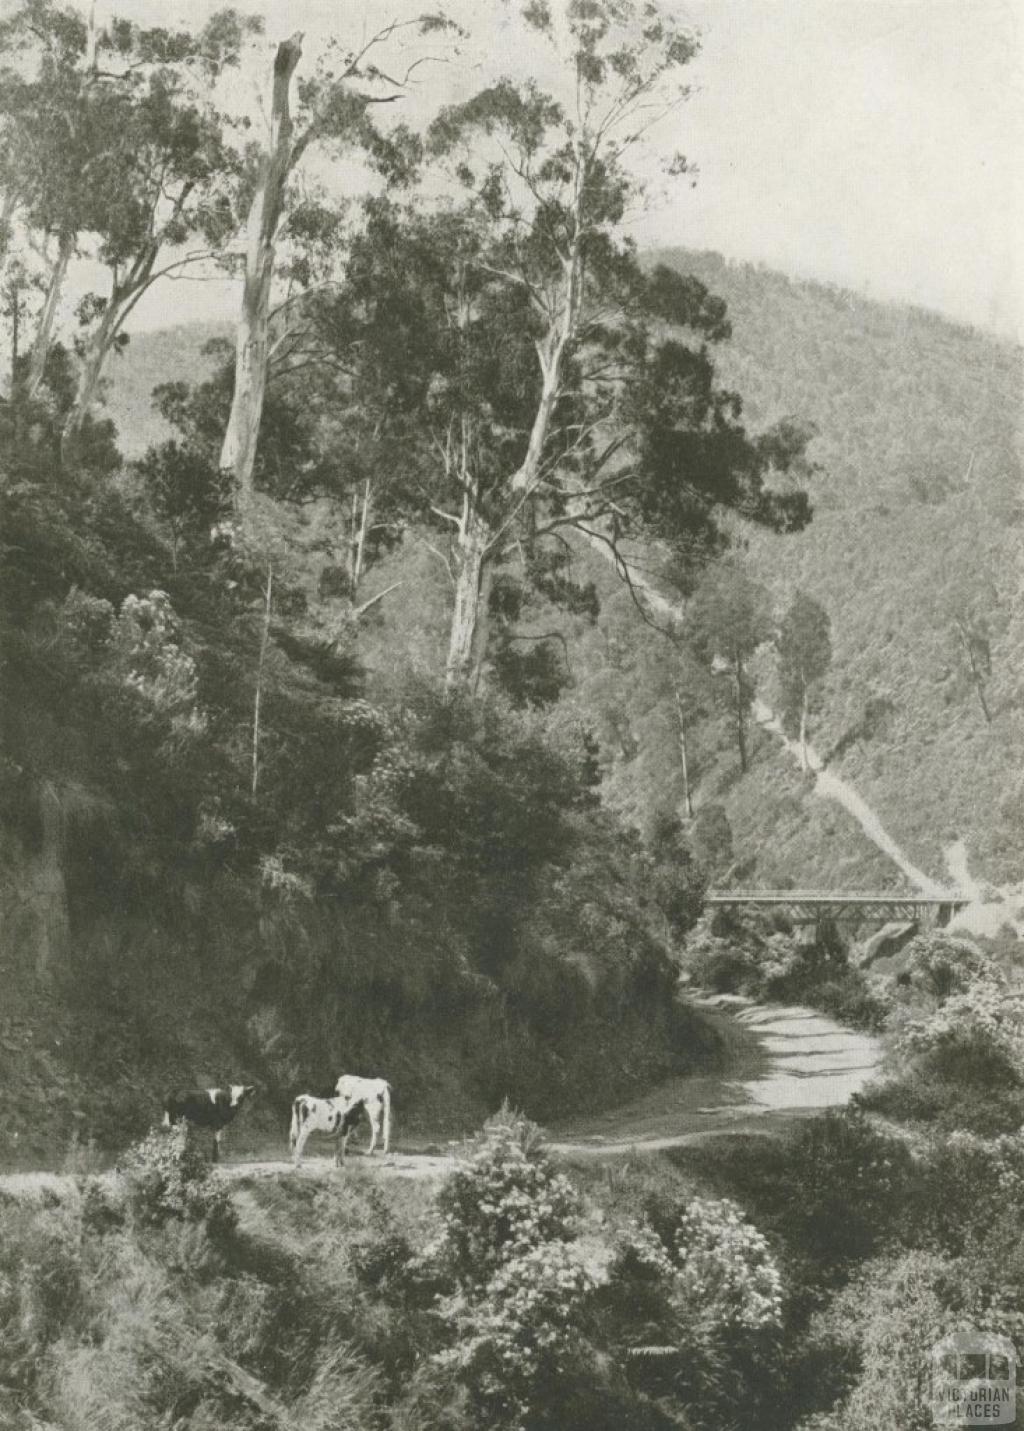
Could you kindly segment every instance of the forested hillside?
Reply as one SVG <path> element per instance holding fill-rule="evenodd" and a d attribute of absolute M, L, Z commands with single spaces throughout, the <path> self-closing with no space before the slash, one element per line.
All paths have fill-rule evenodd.
<path fill-rule="evenodd" d="M 813 486 L 816 519 L 806 531 L 783 543 L 754 534 L 750 542 L 751 566 L 783 607 L 797 588 L 815 596 L 832 618 L 833 661 L 822 692 L 816 744 L 869 800 L 916 863 L 942 877 L 942 846 L 963 837 L 977 874 L 998 881 L 1019 881 L 1024 737 L 1021 673 L 1022 368 L 1020 351 L 976 330 L 957 326 L 924 311 L 886 305 L 707 254 L 677 253 L 668 257 L 701 277 L 727 300 L 734 337 L 719 350 L 720 371 L 744 396 L 748 412 L 759 422 L 793 411 L 816 424 L 812 453 L 821 470 Z"/>
<path fill-rule="evenodd" d="M 914 860 L 938 878 L 944 877 L 943 846 L 964 838 L 976 876 L 1016 882 L 1022 745 L 1019 650 L 1021 361 L 1018 350 L 921 310 L 876 303 L 848 292 L 702 253 L 675 251 L 653 256 L 699 278 L 726 301 L 733 335 L 715 349 L 720 374 L 744 397 L 745 413 L 757 427 L 797 414 L 814 425 L 813 523 L 796 535 L 745 534 L 748 571 L 768 588 L 777 616 L 800 589 L 819 602 L 831 618 L 832 663 L 818 693 L 811 731 L 818 752 L 858 787 Z M 734 859 L 760 882 L 892 883 L 899 875 L 840 808 L 809 797 L 800 771 L 772 740 L 756 735 L 751 771 L 740 781 L 715 691 L 692 659 L 666 668 L 664 638 L 644 626 L 628 594 L 600 558 L 578 548 L 575 562 L 602 593 L 598 624 L 578 623 L 570 696 L 599 733 L 606 770 L 605 799 L 642 827 L 656 808 L 681 805 L 678 686 L 685 687 L 692 711 L 690 763 L 695 808 L 721 805 L 730 826 Z M 158 422 L 144 384 L 163 362 L 177 371 L 195 366 L 216 329 L 177 330 L 133 338 L 133 360 L 114 370 L 110 401 L 131 447 Z M 773 662 L 763 657 L 759 694 L 773 704 L 777 695 Z M 547 629 L 566 631 L 564 611 L 533 612 Z"/>
<path fill-rule="evenodd" d="M 591 9 L 570 19 L 594 145 L 577 144 L 566 109 L 531 83 L 503 79 L 437 112 L 421 134 L 371 121 L 368 98 L 395 88 L 380 60 L 392 27 L 346 58 L 321 54 L 292 93 L 303 37 L 280 42 L 268 77 L 257 23 L 228 9 L 194 31 L 171 32 L 120 19 L 105 30 L 48 0 L 32 0 L 1 23 L 4 228 L 0 240 L 11 361 L 0 406 L 2 706 L 0 892 L 7 960 L 0 1046 L 6 1155 L 39 1158 L 73 1135 L 116 1147 L 151 1122 L 168 1087 L 258 1082 L 264 1124 L 279 1131 L 291 1096 L 329 1087 L 340 1068 L 387 1074 L 406 1123 L 444 1135 L 508 1097 L 534 1113 L 612 1102 L 644 1084 L 714 1057 L 713 1039 L 677 998 L 676 944 L 696 917 L 705 870 L 673 822 L 637 833 L 602 796 L 602 754 L 587 714 L 560 700 L 565 674 L 523 626 L 546 601 L 589 631 L 597 614 L 597 592 L 571 570 L 572 537 L 613 510 L 698 563 L 715 561 L 732 520 L 793 532 L 808 520 L 801 430 L 749 431 L 716 381 L 710 350 L 726 332 L 722 302 L 697 281 L 640 266 L 622 228 L 637 189 L 631 120 L 649 102 L 674 104 L 697 42 L 671 19 L 617 5 L 595 26 Z M 239 316 L 212 351 L 173 335 L 131 347 L 129 317 L 160 277 L 194 263 L 238 274 Z M 359 201 L 314 192 L 297 172 L 310 148 L 331 159 L 358 151 L 373 175 Z M 218 100 L 217 82 L 243 64 L 269 82 L 270 132 Z M 76 296 L 74 329 L 57 327 L 73 256 L 91 258 L 98 291 Z M 562 42 L 545 7 L 526 6 L 521 20 L 542 47 Z M 427 45 L 444 45 L 451 25 L 427 15 L 410 27 Z"/>

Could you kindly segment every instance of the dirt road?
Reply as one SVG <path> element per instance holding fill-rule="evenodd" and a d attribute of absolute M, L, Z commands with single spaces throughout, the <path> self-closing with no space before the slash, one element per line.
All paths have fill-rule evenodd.
<path fill-rule="evenodd" d="M 636 1150 L 650 1152 L 689 1145 L 711 1136 L 742 1131 L 769 1133 L 790 1117 L 842 1105 L 874 1075 L 880 1063 L 881 1047 L 877 1038 L 842 1028 L 828 1017 L 802 1007 L 759 1006 L 736 995 L 708 995 L 691 999 L 726 1042 L 728 1069 L 724 1072 L 670 1079 L 633 1102 L 601 1114 L 571 1119 L 551 1126 L 548 1146 L 557 1154 L 598 1156 Z M 449 1143 L 443 1152 L 419 1152 L 404 1148 L 368 1159 L 359 1152 L 350 1152 L 345 1174 L 438 1179 L 451 1171 L 458 1161 L 459 1144 Z M 310 1156 L 297 1171 L 286 1160 L 264 1159 L 222 1163 L 220 1173 L 228 1180 L 283 1176 L 320 1179 L 333 1170 L 332 1156 Z M 41 1171 L 0 1175 L 0 1192 L 21 1200 L 58 1199 L 71 1182 L 67 1175 Z M 111 1172 L 95 1176 L 111 1180 Z"/>

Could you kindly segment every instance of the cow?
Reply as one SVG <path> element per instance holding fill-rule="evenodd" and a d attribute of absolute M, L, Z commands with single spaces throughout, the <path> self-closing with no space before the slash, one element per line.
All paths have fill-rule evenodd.
<path fill-rule="evenodd" d="M 289 1141 L 295 1167 L 300 1166 L 303 1150 L 310 1135 L 315 1132 L 336 1137 L 335 1163 L 339 1167 L 344 1161 L 348 1137 L 358 1122 L 363 1108 L 362 1100 L 354 1102 L 343 1096 L 323 1098 L 303 1093 L 293 1100 Z"/>
<path fill-rule="evenodd" d="M 391 1115 L 391 1089 L 386 1080 L 379 1078 L 366 1078 L 343 1074 L 338 1078 L 335 1090 L 338 1095 L 352 1102 L 358 1101 L 365 1109 L 370 1124 L 371 1140 L 367 1155 L 372 1155 L 380 1133 L 384 1155 L 389 1152 Z"/>
<path fill-rule="evenodd" d="M 244 1102 L 256 1092 L 255 1085 L 230 1085 L 226 1088 L 215 1088 L 177 1092 L 165 1098 L 163 1122 L 165 1129 L 183 1121 L 193 1127 L 213 1130 L 212 1161 L 218 1162 L 221 1133 L 226 1126 L 231 1123 Z"/>

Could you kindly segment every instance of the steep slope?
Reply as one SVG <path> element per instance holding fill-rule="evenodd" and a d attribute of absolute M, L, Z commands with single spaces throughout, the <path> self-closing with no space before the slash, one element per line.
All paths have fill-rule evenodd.
<path fill-rule="evenodd" d="M 984 881 L 1013 882 L 1022 877 L 1019 849 L 1024 838 L 1023 608 L 1021 604 L 1021 353 L 1011 345 L 921 310 L 875 303 L 850 293 L 704 253 L 677 250 L 653 256 L 697 275 L 728 302 L 734 336 L 716 353 L 720 378 L 743 395 L 746 415 L 755 429 L 791 413 L 815 423 L 814 522 L 798 536 L 749 535 L 748 562 L 782 611 L 797 588 L 814 595 L 831 616 L 834 658 L 812 734 L 829 772 L 850 780 L 912 863 L 932 879 L 945 880 L 943 849 L 962 838 L 972 872 Z M 811 787 L 770 737 L 756 742 L 749 776 L 739 781 L 729 745 L 709 726 L 699 752 L 699 804 L 722 803 L 733 828 L 737 859 L 763 880 L 892 882 L 899 872 L 870 845 L 851 816 L 810 797 Z M 218 332 L 212 327 L 138 336 L 112 375 L 109 406 L 133 455 L 162 430 L 148 397 L 156 375 L 191 377 L 205 361 L 200 348 Z M 665 731 L 651 739 L 650 729 L 674 720 L 663 693 L 657 694 L 629 737 L 635 753 L 608 752 L 614 804 L 640 823 L 654 782 L 664 778 Z M 594 646 L 573 660 L 575 684 L 591 714 L 601 663 Z M 775 696 L 769 671 L 761 690 L 770 705 Z"/>
<path fill-rule="evenodd" d="M 728 301 L 734 336 L 719 354 L 720 375 L 742 394 L 754 426 L 793 412 L 816 423 L 815 520 L 796 537 L 751 536 L 749 562 L 783 608 L 797 588 L 811 593 L 831 614 L 834 658 L 814 739 L 833 769 L 850 779 L 917 866 L 942 878 L 944 847 L 962 837 L 976 875 L 1001 882 L 1021 878 L 1022 791 L 1021 580 L 1021 352 L 1010 345 L 922 311 L 873 303 L 851 294 L 701 253 L 660 255 L 699 276 Z M 980 670 L 980 682 L 972 674 L 968 646 Z"/>

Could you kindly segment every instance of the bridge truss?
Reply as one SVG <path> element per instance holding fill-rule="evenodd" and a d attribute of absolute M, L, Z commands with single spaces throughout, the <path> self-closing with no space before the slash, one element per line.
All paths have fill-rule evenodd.
<path fill-rule="evenodd" d="M 778 911 L 794 924 L 816 924 L 824 921 L 843 922 L 872 920 L 932 923 L 941 927 L 949 922 L 955 912 L 970 902 L 959 890 L 932 895 L 894 891 L 870 892 L 844 892 L 813 890 L 710 890 L 705 894 L 705 904 L 712 908 Z"/>

